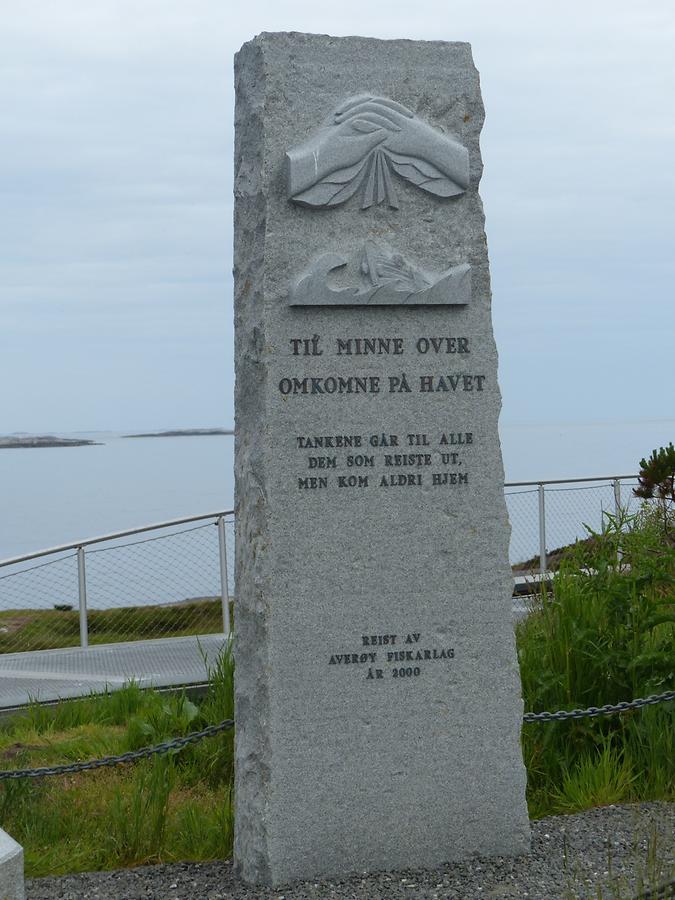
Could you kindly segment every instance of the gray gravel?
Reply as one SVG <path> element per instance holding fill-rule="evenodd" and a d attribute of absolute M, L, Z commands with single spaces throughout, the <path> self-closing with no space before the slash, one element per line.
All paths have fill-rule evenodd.
<path fill-rule="evenodd" d="M 26 900 L 146 900 L 151 897 L 166 900 L 298 900 L 325 898 L 344 900 L 460 898 L 532 898 L 550 900 L 557 898 L 631 898 L 640 890 L 675 879 L 675 802 L 606 807 L 575 815 L 551 817 L 532 823 L 532 855 L 515 859 L 477 859 L 462 864 L 448 865 L 431 872 L 408 871 L 307 882 L 276 890 L 247 886 L 233 876 L 230 862 L 196 863 L 147 866 L 132 869 L 26 881 Z M 675 897 L 675 888 L 660 897 Z"/>

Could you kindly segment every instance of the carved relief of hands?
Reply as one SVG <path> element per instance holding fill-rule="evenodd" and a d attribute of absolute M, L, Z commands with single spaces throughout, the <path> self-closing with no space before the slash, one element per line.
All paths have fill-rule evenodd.
<path fill-rule="evenodd" d="M 390 206 L 397 207 L 398 203 L 391 175 L 392 171 L 422 189 L 439 197 L 448 197 L 463 193 L 469 182 L 468 151 L 461 144 L 419 119 L 408 109 L 395 101 L 368 95 L 361 95 L 347 99 L 333 114 L 330 121 L 323 126 L 309 139 L 288 152 L 290 197 L 297 203 L 312 207 L 332 207 L 345 202 L 363 185 L 363 208 L 388 200 Z"/>

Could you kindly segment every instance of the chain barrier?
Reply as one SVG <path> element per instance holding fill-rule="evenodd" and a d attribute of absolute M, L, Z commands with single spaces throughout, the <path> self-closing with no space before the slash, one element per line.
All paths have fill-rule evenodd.
<path fill-rule="evenodd" d="M 655 888 L 644 891 L 634 897 L 633 900 L 672 900 L 675 896 L 675 880 L 672 880 Z"/>
<path fill-rule="evenodd" d="M 109 756 L 85 762 L 79 762 L 55 766 L 16 770 L 0 770 L 0 780 L 14 780 L 22 778 L 36 778 L 73 773 L 124 764 L 179 749 L 234 727 L 234 720 L 228 719 L 199 731 L 152 746 L 114 756 Z M 568 711 L 562 710 L 554 712 L 526 713 L 523 717 L 523 723 L 567 720 L 613 714 L 663 702 L 675 701 L 675 690 L 616 704 Z"/>
<path fill-rule="evenodd" d="M 668 691 L 661 694 L 651 695 L 645 698 L 638 698 L 631 701 L 623 701 L 613 705 L 607 704 L 601 707 L 590 707 L 586 709 L 562 710 L 554 712 L 527 713 L 522 717 L 525 723 L 552 721 L 560 721 L 570 719 L 577 719 L 612 714 L 664 702 L 675 700 L 675 691 Z"/>
<path fill-rule="evenodd" d="M 134 762 L 140 759 L 162 754 L 179 749 L 234 727 L 234 721 L 230 719 L 207 727 L 200 731 L 193 732 L 185 736 L 169 740 L 154 746 L 131 751 L 115 756 L 109 756 L 89 761 L 46 767 L 18 770 L 0 771 L 0 780 L 14 780 L 22 778 L 37 778 L 55 775 L 69 774 L 127 763 Z"/>

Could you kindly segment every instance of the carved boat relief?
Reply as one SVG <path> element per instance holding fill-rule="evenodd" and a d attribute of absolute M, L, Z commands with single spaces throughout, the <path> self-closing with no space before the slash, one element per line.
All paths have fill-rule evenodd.
<path fill-rule="evenodd" d="M 386 246 L 368 240 L 363 247 L 348 258 L 333 252 L 320 255 L 301 276 L 291 293 L 290 306 L 369 306 L 424 305 L 444 306 L 468 304 L 471 292 L 471 273 L 469 264 L 457 265 L 435 275 L 414 266 L 399 253 Z M 348 285 L 341 286 L 334 283 L 339 270 L 346 270 Z"/>

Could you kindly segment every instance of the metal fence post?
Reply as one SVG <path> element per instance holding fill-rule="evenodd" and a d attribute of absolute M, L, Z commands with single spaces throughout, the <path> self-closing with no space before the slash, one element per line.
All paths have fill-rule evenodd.
<path fill-rule="evenodd" d="M 545 509 L 545 490 L 543 482 L 538 484 L 539 518 L 539 543 L 540 565 L 540 573 L 543 577 L 547 571 L 546 536 Z"/>
<path fill-rule="evenodd" d="M 223 628 L 224 634 L 229 636 L 231 628 L 230 617 L 229 597 L 227 563 L 227 552 L 224 517 L 220 516 L 217 521 L 218 529 L 220 570 Z"/>
<path fill-rule="evenodd" d="M 615 515 L 618 521 L 621 513 L 621 481 L 616 477 L 613 481 L 613 484 Z"/>
<path fill-rule="evenodd" d="M 85 559 L 85 552 L 83 546 L 78 546 L 77 551 L 78 581 L 79 611 L 80 641 L 80 645 L 83 649 L 88 647 L 88 631 L 87 608 L 86 578 Z"/>
<path fill-rule="evenodd" d="M 621 483 L 619 478 L 613 478 L 614 507 L 615 515 L 617 525 L 620 525 L 622 513 L 621 504 Z M 620 566 L 621 564 L 623 554 L 620 542 L 617 546 L 617 562 Z"/>

